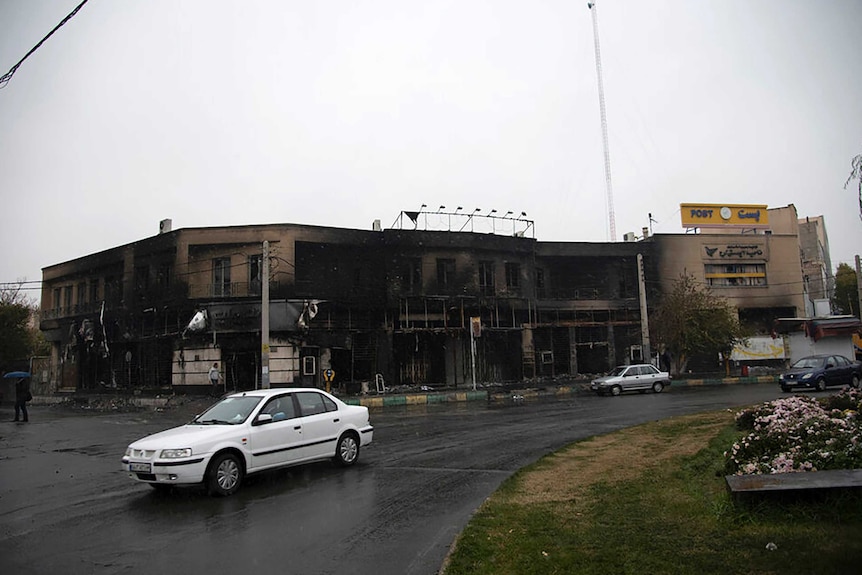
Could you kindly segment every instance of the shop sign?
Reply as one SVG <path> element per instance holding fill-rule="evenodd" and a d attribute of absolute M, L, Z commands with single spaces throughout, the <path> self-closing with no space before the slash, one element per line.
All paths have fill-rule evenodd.
<path fill-rule="evenodd" d="M 734 227 L 748 229 L 769 227 L 767 205 L 731 204 L 689 204 L 683 203 L 680 207 L 682 226 L 688 228 L 721 228 Z"/>

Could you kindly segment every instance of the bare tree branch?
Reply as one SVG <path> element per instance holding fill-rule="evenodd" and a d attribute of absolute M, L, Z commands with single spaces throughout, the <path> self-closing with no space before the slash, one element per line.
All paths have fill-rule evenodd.
<path fill-rule="evenodd" d="M 851 172 L 845 183 L 844 188 L 846 189 L 850 182 L 855 179 L 859 182 L 858 187 L 858 193 L 860 212 L 860 219 L 862 219 L 862 154 L 860 154 L 851 159 Z"/>

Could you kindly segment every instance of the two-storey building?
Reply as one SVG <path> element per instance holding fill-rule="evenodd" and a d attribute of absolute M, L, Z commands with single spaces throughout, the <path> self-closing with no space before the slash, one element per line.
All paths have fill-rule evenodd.
<path fill-rule="evenodd" d="M 219 362 L 228 390 L 253 388 L 262 384 L 261 311 L 266 304 L 269 312 L 268 380 L 272 386 L 298 384 L 355 386 L 382 378 L 386 385 L 456 386 L 483 383 L 600 372 L 640 356 L 643 340 L 639 294 L 638 255 L 649 275 L 654 275 L 652 242 L 610 243 L 606 244 L 539 242 L 518 232 L 511 234 L 392 229 L 357 230 L 289 224 L 173 229 L 167 219 L 156 236 L 44 268 L 41 328 L 53 345 L 58 387 L 66 389 L 169 388 L 180 391 L 205 390 L 209 366 Z M 269 268 L 269 304 L 262 302 L 265 267 Z M 269 244 L 269 259 L 263 262 L 263 241 Z"/>

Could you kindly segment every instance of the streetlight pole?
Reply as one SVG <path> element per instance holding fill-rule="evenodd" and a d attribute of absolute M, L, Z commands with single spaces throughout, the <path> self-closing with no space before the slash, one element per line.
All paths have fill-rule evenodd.
<path fill-rule="evenodd" d="M 269 291 L 269 242 L 264 240 L 262 249 L 261 276 L 262 293 L 261 306 L 261 386 L 264 390 L 270 388 L 269 359 L 270 348 L 269 339 L 269 333 L 270 329 L 269 324 L 269 300 L 270 296 Z"/>

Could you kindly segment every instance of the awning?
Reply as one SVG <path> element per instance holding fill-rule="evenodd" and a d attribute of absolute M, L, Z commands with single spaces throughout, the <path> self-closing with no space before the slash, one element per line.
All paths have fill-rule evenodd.
<path fill-rule="evenodd" d="M 835 316 L 822 318 L 780 318 L 775 321 L 775 333 L 787 333 L 804 331 L 806 335 L 816 341 L 824 337 L 849 336 L 862 333 L 862 322 L 854 316 Z"/>

